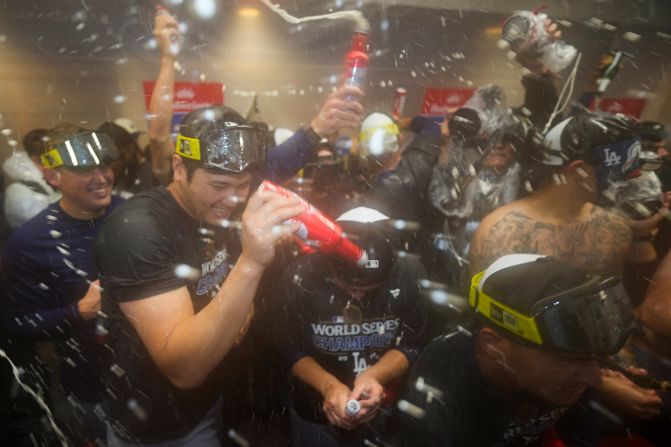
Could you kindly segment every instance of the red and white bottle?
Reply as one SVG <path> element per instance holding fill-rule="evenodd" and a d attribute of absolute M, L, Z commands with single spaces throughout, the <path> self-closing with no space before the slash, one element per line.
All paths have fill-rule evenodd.
<path fill-rule="evenodd" d="M 343 230 L 335 223 L 295 193 L 266 180 L 259 187 L 259 191 L 274 191 L 285 197 L 290 197 L 298 199 L 305 209 L 301 214 L 287 221 L 292 223 L 297 221 L 301 226 L 293 235 L 302 251 L 313 252 L 315 248 L 325 253 L 334 253 L 342 258 L 364 267 L 368 259 L 366 251 L 345 237 Z"/>
<path fill-rule="evenodd" d="M 365 83 L 369 60 L 367 48 L 368 40 L 368 32 L 359 28 L 355 33 L 352 40 L 351 47 L 345 58 L 344 64 L 343 85 L 350 85 L 358 87 L 363 90 Z"/>

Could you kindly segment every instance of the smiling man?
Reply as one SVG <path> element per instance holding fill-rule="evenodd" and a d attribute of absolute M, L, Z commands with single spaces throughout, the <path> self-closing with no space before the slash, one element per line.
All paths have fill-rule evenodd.
<path fill-rule="evenodd" d="M 96 258 L 100 267 L 103 290 L 103 311 L 110 317 L 105 324 L 111 356 L 105 380 L 113 424 L 108 433 L 108 445 L 214 446 L 219 445 L 222 410 L 221 388 L 234 366 L 226 356 L 245 332 L 251 317 L 253 299 L 264 271 L 274 258 L 276 245 L 297 228 L 279 224 L 303 211 L 299 203 L 270 192 L 256 193 L 248 197 L 260 180 L 265 164 L 263 134 L 230 108 L 218 106 L 195 110 L 182 120 L 172 163 L 174 177 L 169 185 L 136 195 L 109 218 L 96 241 Z M 238 211 L 247 200 L 240 226 L 223 228 L 222 223 L 240 219 Z"/>
<path fill-rule="evenodd" d="M 32 374 L 38 370 L 33 367 L 40 362 L 35 353 L 35 342 L 54 339 L 59 357 L 61 383 L 66 395 L 70 395 L 85 409 L 84 428 L 68 418 L 67 425 L 72 430 L 73 444 L 94 443 L 97 437 L 104 438 L 105 428 L 90 410 L 103 399 L 99 391 L 100 361 L 94 335 L 95 319 L 100 308 L 100 291 L 97 284 L 98 274 L 93 255 L 93 241 L 106 217 L 122 200 L 111 195 L 113 175 L 110 163 L 117 158 L 117 148 L 107 135 L 91 131 L 84 131 L 72 125 L 62 124 L 49 131 L 49 141 L 42 159 L 47 181 L 62 194 L 62 198 L 25 223 L 13 233 L 5 248 L 2 258 L 2 288 L 3 326 L 8 335 L 6 344 L 15 358 L 23 359 L 22 366 Z M 45 391 L 46 383 L 40 383 L 40 388 Z M 36 377 L 38 383 L 46 378 Z M 74 414 L 74 408 L 66 413 Z"/>

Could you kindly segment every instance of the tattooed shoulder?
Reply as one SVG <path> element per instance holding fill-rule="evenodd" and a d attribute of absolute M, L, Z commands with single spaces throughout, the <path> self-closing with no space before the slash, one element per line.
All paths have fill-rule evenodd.
<path fill-rule="evenodd" d="M 503 255 L 517 253 L 538 253 L 556 257 L 570 263 L 587 273 L 600 274 L 616 274 L 620 272 L 631 243 L 631 235 L 626 220 L 618 215 L 598 207 L 594 207 L 587 219 L 560 225 L 539 221 L 518 210 L 510 211 L 500 216 L 490 215 L 491 222 L 485 221 L 473 238 L 470 256 L 472 274 L 482 270 Z"/>
<path fill-rule="evenodd" d="M 535 228 L 539 223 L 522 212 L 514 210 L 506 213 L 497 220 L 494 214 L 485 219 L 473 238 L 470 254 L 471 266 L 471 273 L 476 273 L 484 269 L 498 258 L 506 254 L 532 252 L 532 236 Z M 492 218 L 493 223 L 486 222 Z"/>

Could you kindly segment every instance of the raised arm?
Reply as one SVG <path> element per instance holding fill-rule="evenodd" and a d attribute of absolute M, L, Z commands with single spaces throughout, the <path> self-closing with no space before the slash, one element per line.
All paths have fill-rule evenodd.
<path fill-rule="evenodd" d="M 266 176 L 271 180 L 278 182 L 284 181 L 294 175 L 296 171 L 303 167 L 310 154 L 322 138 L 334 138 L 341 129 L 352 128 L 359 129 L 363 113 L 363 108 L 359 101 L 363 93 L 359 88 L 351 86 L 342 86 L 336 91 L 330 94 L 320 108 L 317 114 L 310 122 L 310 127 L 305 130 L 299 130 L 290 139 L 268 151 L 266 167 Z"/>
<path fill-rule="evenodd" d="M 171 152 L 171 141 L 170 128 L 173 106 L 173 93 L 175 78 L 175 66 L 177 51 L 177 43 L 180 37 L 177 20 L 165 9 L 157 9 L 154 24 L 154 35 L 160 51 L 160 69 L 150 101 L 149 111 L 150 117 L 148 124 L 148 136 L 152 159 L 152 168 L 157 178 L 165 182 L 169 169 L 169 156 Z"/>

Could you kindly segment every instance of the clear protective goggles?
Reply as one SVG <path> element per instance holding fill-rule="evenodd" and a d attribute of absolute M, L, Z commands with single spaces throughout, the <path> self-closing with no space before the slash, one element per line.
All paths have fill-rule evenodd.
<path fill-rule="evenodd" d="M 117 159 L 119 154 L 116 146 L 110 136 L 106 133 L 93 131 L 86 131 L 66 140 L 62 143 L 52 146 L 46 153 L 41 156 L 41 161 L 43 166 L 51 169 L 63 166 L 70 169 L 88 169 L 105 164 Z"/>
<path fill-rule="evenodd" d="M 532 344 L 567 353 L 590 355 L 610 355 L 620 350 L 629 335 L 634 323 L 633 311 L 621 281 L 613 277 L 608 278 L 594 277 L 584 284 L 577 287 L 543 299 L 534 305 L 529 315 L 516 311 L 480 290 L 478 286 L 485 272 L 481 272 L 473 277 L 469 301 L 471 307 L 488 320 Z"/>
<path fill-rule="evenodd" d="M 186 158 L 202 162 L 205 167 L 215 168 L 236 173 L 241 173 L 253 165 L 261 165 L 265 164 L 266 141 L 259 129 L 253 126 L 241 125 L 218 129 L 211 132 L 205 133 L 198 138 L 194 138 L 178 135 L 176 146 L 176 153 Z"/>

